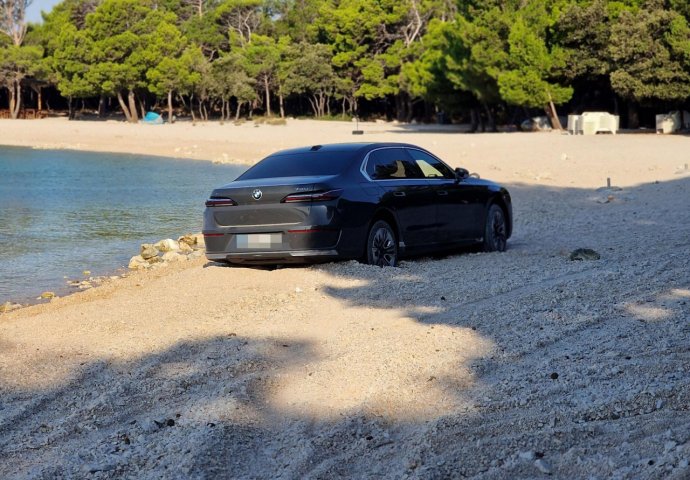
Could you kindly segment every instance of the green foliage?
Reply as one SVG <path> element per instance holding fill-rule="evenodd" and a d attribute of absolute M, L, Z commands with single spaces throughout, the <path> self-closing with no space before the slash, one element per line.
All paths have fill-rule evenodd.
<path fill-rule="evenodd" d="M 567 6 L 555 25 L 555 34 L 557 43 L 563 50 L 565 57 L 566 67 L 563 72 L 565 77 L 570 80 L 578 78 L 594 77 L 606 75 L 610 72 L 610 64 L 608 50 L 612 13 L 604 0 L 595 0 L 590 3 L 574 2 Z"/>
<path fill-rule="evenodd" d="M 215 81 L 219 88 L 218 92 L 221 97 L 227 99 L 233 97 L 242 102 L 253 101 L 256 97 L 255 85 L 256 81 L 250 75 L 246 67 L 246 60 L 240 52 L 231 52 L 224 55 L 213 63 L 212 71 Z"/>
<path fill-rule="evenodd" d="M 39 46 L 32 45 L 23 46 L 8 45 L 0 48 L 0 85 L 10 88 L 14 82 L 19 82 L 28 76 L 35 74 L 38 70 L 42 68 L 41 61 L 43 54 L 43 49 Z"/>
<path fill-rule="evenodd" d="M 280 74 L 283 79 L 285 92 L 289 94 L 301 94 L 315 92 L 321 90 L 327 91 L 334 88 L 336 79 L 333 68 L 330 62 L 331 58 L 331 51 L 327 45 L 304 43 L 290 46 L 286 53 L 286 61 L 282 62 L 280 69 Z"/>
<path fill-rule="evenodd" d="M 319 43 L 319 21 L 320 11 L 328 1 L 326 0 L 275 0 L 272 4 L 275 17 L 275 24 L 276 34 L 280 36 L 288 36 L 297 44 L 312 44 Z"/>
<path fill-rule="evenodd" d="M 510 26 L 509 17 L 496 7 L 483 11 L 474 18 L 459 17 L 454 27 L 447 28 L 444 33 L 448 40 L 447 46 L 443 60 L 448 68 L 448 80 L 454 85 L 457 90 L 471 92 L 480 102 L 493 103 L 500 99 L 497 78 L 508 61 L 509 54 L 507 50 L 506 40 L 510 33 Z"/>
<path fill-rule="evenodd" d="M 228 36 L 224 34 L 213 15 L 208 14 L 202 16 L 194 15 L 181 25 L 181 30 L 191 43 L 200 47 L 203 53 L 209 60 L 218 57 L 221 51 L 228 49 Z"/>
<path fill-rule="evenodd" d="M 677 12 L 658 8 L 642 8 L 635 12 L 623 12 L 612 30 L 610 51 L 614 67 L 611 73 L 611 84 L 615 91 L 623 97 L 642 102 L 653 100 L 682 101 L 690 97 L 690 30 L 686 19 Z"/>
<path fill-rule="evenodd" d="M 277 84 L 278 77 L 277 72 L 283 49 L 287 44 L 287 38 L 282 38 L 277 41 L 271 37 L 262 35 L 252 35 L 251 43 L 246 44 L 242 50 L 243 55 L 245 60 L 244 67 L 250 77 L 254 78 L 263 90 L 265 103 L 266 114 L 270 116 L 272 112 L 271 107 L 270 94 L 271 88 Z"/>
<path fill-rule="evenodd" d="M 28 46 L 17 46 L 12 44 L 0 48 L 0 88 L 6 88 L 9 94 L 9 108 L 12 118 L 17 118 L 22 102 L 22 83 L 25 78 L 32 75 L 40 75 L 40 71 L 44 68 L 44 64 L 42 60 L 43 53 L 43 49 L 39 46 L 32 45 Z"/>
<path fill-rule="evenodd" d="M 152 68 L 146 72 L 146 76 L 149 82 L 148 85 L 149 90 L 156 95 L 163 96 L 172 91 L 183 92 L 191 92 L 201 79 L 201 74 L 196 68 L 198 64 L 204 61 L 200 49 L 193 47 L 189 47 L 178 56 L 164 57 Z"/>
<path fill-rule="evenodd" d="M 410 65 L 419 62 L 425 51 L 421 41 L 433 16 L 447 17 L 450 9 L 447 2 L 436 0 L 383 0 L 375 2 L 364 0 L 344 0 L 337 3 L 326 3 L 322 6 L 319 30 L 324 43 L 332 45 L 334 54 L 332 60 L 336 73 L 341 80 L 338 84 L 339 94 L 349 98 L 356 105 L 357 98 L 362 97 L 370 100 L 409 92 L 412 88 L 418 91 L 426 89 L 422 84 L 422 64 Z"/>
<path fill-rule="evenodd" d="M 224 27 L 226 35 L 228 35 L 232 43 L 242 45 L 246 45 L 252 41 L 252 37 L 257 31 L 262 23 L 262 6 L 264 2 L 261 0 L 223 0 L 213 13 L 216 22 Z"/>
<path fill-rule="evenodd" d="M 0 71 L 5 79 L 14 74 L 22 82 L 48 81 L 68 98 L 116 96 L 126 115 L 136 117 L 136 102 L 148 103 L 153 97 L 167 98 L 170 112 L 175 99 L 200 111 L 219 107 L 225 119 L 232 105 L 262 107 L 270 116 L 272 103 L 278 102 L 282 111 L 297 96 L 308 102 L 315 117 L 326 117 L 337 101 L 342 110 L 357 113 L 362 100 L 394 102 L 399 117 L 410 117 L 413 104 L 423 99 L 446 111 L 461 108 L 505 109 L 506 105 L 536 108 L 570 101 L 574 85 L 580 88 L 595 83 L 632 102 L 686 102 L 690 96 L 690 4 L 684 0 L 364 0 L 64 0 L 44 16 L 43 25 L 30 26 L 24 43 L 35 50 L 10 53 L 11 38 L 0 34 Z M 17 59 L 30 58 L 28 67 Z"/>
<path fill-rule="evenodd" d="M 555 80 L 564 67 L 565 61 L 564 52 L 557 46 L 548 47 L 546 40 L 546 27 L 550 25 L 549 13 L 543 10 L 536 14 L 536 22 L 532 22 L 529 28 L 527 22 L 529 18 L 522 17 L 522 11 L 519 12 L 510 28 L 508 39 L 508 50 L 509 56 L 506 68 L 497 75 L 497 80 L 501 97 L 509 104 L 531 107 L 542 107 L 550 103 L 561 104 L 567 102 L 573 94 L 573 88 L 561 85 Z M 541 23 L 543 30 L 535 29 L 534 25 Z"/>
<path fill-rule="evenodd" d="M 446 61 L 449 71 L 448 77 L 458 89 L 471 92 L 481 103 L 495 103 L 498 97 L 510 104 L 531 107 L 543 107 L 552 102 L 559 104 L 569 100 L 573 92 L 572 88 L 560 84 L 559 80 L 563 75 L 566 57 L 565 52 L 557 45 L 551 44 L 551 29 L 560 14 L 560 2 L 528 0 L 515 5 L 491 6 L 473 9 L 469 15 L 457 19 L 458 28 L 447 32 L 449 39 Z"/>
<path fill-rule="evenodd" d="M 57 86 L 64 97 L 86 97 L 101 94 L 94 84 L 86 79 L 92 66 L 91 59 L 92 43 L 83 31 L 79 31 L 72 25 L 65 25 L 57 39 L 52 59 L 52 66 L 57 76 Z"/>
<path fill-rule="evenodd" d="M 287 46 L 284 50 L 284 55 L 279 68 L 279 77 L 282 84 L 283 92 L 288 95 L 307 95 L 314 114 L 317 118 L 326 115 L 326 103 L 335 93 L 337 86 L 337 78 L 330 61 L 331 57 L 331 51 L 328 45 L 303 43 Z"/>

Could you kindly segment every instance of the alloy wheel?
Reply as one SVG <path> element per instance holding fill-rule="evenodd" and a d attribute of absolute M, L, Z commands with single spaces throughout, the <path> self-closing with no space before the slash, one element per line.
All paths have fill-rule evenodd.
<path fill-rule="evenodd" d="M 370 238 L 370 254 L 369 263 L 382 267 L 387 266 L 396 266 L 397 262 L 397 249 L 393 233 L 386 223 L 376 226 Z"/>

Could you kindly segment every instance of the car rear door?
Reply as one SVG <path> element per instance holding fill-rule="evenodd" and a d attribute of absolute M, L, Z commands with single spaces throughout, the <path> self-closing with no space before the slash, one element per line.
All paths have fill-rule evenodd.
<path fill-rule="evenodd" d="M 365 163 L 365 172 L 367 176 L 384 190 L 381 203 L 394 212 L 397 217 L 402 242 L 408 247 L 414 247 L 423 246 L 435 243 L 434 232 L 436 231 L 434 197 L 429 181 L 424 178 L 421 171 L 402 147 L 385 147 L 370 152 Z"/>
<path fill-rule="evenodd" d="M 407 151 L 430 184 L 436 206 L 437 237 L 441 243 L 454 243 L 478 240 L 483 234 L 483 215 L 485 196 L 484 189 L 469 182 L 457 179 L 454 171 L 440 160 L 426 152 L 418 149 L 408 148 Z"/>

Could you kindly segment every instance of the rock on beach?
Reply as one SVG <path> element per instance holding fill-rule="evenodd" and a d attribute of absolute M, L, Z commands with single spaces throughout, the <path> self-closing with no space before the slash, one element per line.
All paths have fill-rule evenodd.
<path fill-rule="evenodd" d="M 160 252 L 166 253 L 167 252 L 172 252 L 180 250 L 180 246 L 177 241 L 168 238 L 160 241 L 154 244 L 153 247 Z"/>
<path fill-rule="evenodd" d="M 202 234 L 187 234 L 179 237 L 177 241 L 169 238 L 161 240 L 152 244 L 147 243 L 141 245 L 139 255 L 133 256 L 128 263 L 129 270 L 143 270 L 148 269 L 157 264 L 164 265 L 171 263 L 199 257 L 203 254 L 204 243 Z"/>
<path fill-rule="evenodd" d="M 148 260 L 157 256 L 159 252 L 157 248 L 154 245 L 150 244 L 142 244 L 141 247 L 140 251 L 140 255 L 144 260 Z"/>

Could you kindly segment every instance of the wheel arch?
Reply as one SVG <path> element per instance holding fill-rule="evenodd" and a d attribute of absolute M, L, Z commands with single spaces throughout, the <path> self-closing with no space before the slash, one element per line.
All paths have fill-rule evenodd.
<path fill-rule="evenodd" d="M 368 229 L 370 229 L 376 221 L 383 220 L 390 224 L 391 227 L 393 228 L 397 238 L 400 239 L 400 234 L 397 220 L 393 212 L 385 208 L 381 208 L 373 214 L 371 219 L 368 225 Z"/>

